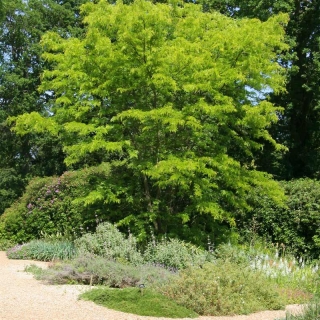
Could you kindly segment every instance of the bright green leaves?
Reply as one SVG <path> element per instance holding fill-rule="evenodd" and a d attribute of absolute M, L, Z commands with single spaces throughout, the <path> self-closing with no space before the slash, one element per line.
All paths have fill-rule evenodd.
<path fill-rule="evenodd" d="M 46 51 L 44 58 L 55 64 L 55 68 L 44 73 L 41 89 L 55 93 L 56 101 L 49 121 L 54 121 L 64 143 L 64 150 L 67 154 L 66 163 L 71 165 L 109 160 L 113 166 L 113 189 L 111 193 L 108 184 L 100 185 L 82 200 L 86 205 L 101 201 L 119 205 L 122 211 L 120 224 L 134 222 L 140 231 L 151 223 L 157 232 L 170 232 L 170 227 L 190 223 L 194 229 L 201 228 L 205 223 L 197 225 L 205 214 L 208 218 L 207 230 L 215 219 L 232 223 L 235 210 L 249 208 L 245 198 L 250 189 L 258 184 L 262 191 L 275 197 L 282 194 L 269 177 L 257 171 L 254 165 L 254 152 L 263 146 L 265 140 L 277 145 L 268 132 L 269 126 L 276 121 L 278 108 L 267 102 L 252 101 L 249 97 L 248 89 L 259 91 L 270 88 L 276 91 L 282 90 L 283 81 L 282 70 L 276 61 L 278 49 L 286 49 L 282 41 L 284 34 L 282 27 L 287 21 L 287 16 L 277 16 L 263 23 L 257 20 L 233 20 L 216 13 L 203 13 L 200 6 L 192 4 L 154 4 L 148 1 L 138 0 L 130 5 L 119 3 L 111 5 L 104 1 L 97 4 L 89 3 L 82 7 L 88 33 L 81 39 L 61 39 L 56 34 L 48 33 L 43 39 L 42 44 Z M 26 115 L 16 120 L 18 131 L 31 121 Z M 123 190 L 132 196 L 132 201 L 120 200 Z"/>
<path fill-rule="evenodd" d="M 46 118 L 42 117 L 39 113 L 35 112 L 31 112 L 30 114 L 24 114 L 20 116 L 16 117 L 12 117 L 8 118 L 8 122 L 11 123 L 15 121 L 15 125 L 14 129 L 19 135 L 24 135 L 30 132 L 41 133 L 48 133 L 52 135 L 58 135 L 58 127 L 54 119 L 50 118 Z"/>

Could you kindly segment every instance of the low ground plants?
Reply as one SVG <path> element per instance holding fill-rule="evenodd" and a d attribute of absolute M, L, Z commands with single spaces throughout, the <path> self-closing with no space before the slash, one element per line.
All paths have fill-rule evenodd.
<path fill-rule="evenodd" d="M 95 303 L 117 310 L 137 314 L 143 316 L 178 318 L 194 318 L 198 316 L 195 312 L 177 304 L 176 302 L 150 289 L 130 288 L 119 290 L 114 290 L 106 288 L 99 288 L 83 293 L 81 296 L 82 299 L 94 301 Z"/>
<path fill-rule="evenodd" d="M 102 285 L 113 288 L 135 287 L 139 284 L 143 284 L 149 287 L 155 285 L 159 286 L 164 284 L 177 275 L 163 268 L 149 265 L 145 265 L 135 266 L 131 264 L 126 264 L 100 257 L 95 257 L 88 255 L 82 255 L 70 261 L 64 262 L 59 262 L 54 264 L 47 269 L 43 271 L 38 270 L 38 268 L 34 266 L 30 269 L 27 270 L 38 276 L 38 279 L 44 280 L 51 284 L 81 284 Z"/>
<path fill-rule="evenodd" d="M 189 266 L 200 266 L 214 257 L 208 251 L 200 249 L 193 245 L 185 242 L 178 239 L 163 239 L 162 241 L 156 242 L 150 241 L 143 255 L 145 262 L 147 262 L 155 264 L 159 264 L 168 268 L 178 270 L 183 269 Z"/>
<path fill-rule="evenodd" d="M 167 285 L 159 289 L 164 295 L 182 305 L 202 315 L 222 315 L 245 314 L 261 310 L 276 309 L 280 309 L 284 306 L 285 302 L 276 289 L 275 285 L 273 285 L 260 273 L 252 270 L 243 264 L 241 265 L 229 262 L 217 261 L 213 263 L 207 263 L 201 268 L 188 268 L 180 272 L 180 276 L 174 279 Z"/>
<path fill-rule="evenodd" d="M 79 284 L 102 285 L 105 290 L 95 291 L 93 296 L 89 294 L 86 298 L 115 309 L 141 314 L 133 307 L 124 310 L 120 299 L 130 299 L 140 285 L 148 289 L 141 292 L 157 292 L 177 304 L 202 315 L 220 315 L 245 314 L 261 310 L 281 309 L 287 303 L 305 303 L 318 293 L 319 270 L 317 264 L 310 264 L 303 260 L 281 254 L 277 248 L 257 246 L 238 246 L 227 244 L 219 246 L 215 253 L 203 250 L 177 239 L 164 239 L 156 242 L 153 237 L 144 250 L 138 249 L 137 241 L 132 235 L 126 236 L 110 223 L 101 223 L 95 233 L 85 235 L 75 241 L 76 255 L 68 255 L 69 260 L 56 261 L 46 271 L 34 266 L 28 268 L 37 278 L 53 284 Z M 27 244 L 15 247 L 8 252 L 9 257 L 49 260 L 56 256 L 50 248 L 44 255 L 40 249 L 58 242 L 59 241 L 33 241 Z M 110 302 L 110 292 L 119 295 L 117 300 Z M 166 310 L 162 311 L 156 316 L 167 316 Z M 145 305 L 152 302 L 144 300 Z M 114 291 L 107 291 L 112 287 Z"/>
<path fill-rule="evenodd" d="M 319 264 L 315 261 L 311 262 L 301 258 L 297 259 L 293 255 L 287 254 L 280 254 L 278 247 L 270 248 L 257 248 L 253 246 L 247 246 L 237 247 L 229 244 L 225 244 L 220 246 L 217 251 L 217 258 L 226 261 L 231 261 L 237 263 L 245 263 L 253 270 L 261 272 L 272 282 L 276 284 L 287 298 L 287 303 L 302 303 L 307 301 L 314 295 L 319 295 Z"/>
<path fill-rule="evenodd" d="M 105 258 L 111 260 L 116 260 L 137 265 L 143 263 L 143 258 L 137 248 L 137 240 L 131 233 L 127 239 L 123 233 L 122 233 L 111 223 L 106 222 L 98 225 L 96 229 L 95 233 L 88 233 L 79 238 L 80 239 L 75 240 L 75 244 L 80 254 L 92 254 L 96 256 Z"/>
<path fill-rule="evenodd" d="M 72 242 L 68 241 L 50 241 L 50 242 L 43 240 L 32 240 L 31 242 L 24 244 L 15 246 L 7 251 L 7 256 L 11 259 L 27 259 L 44 261 L 61 260 L 65 260 L 73 258 L 76 254 L 76 250 Z"/>

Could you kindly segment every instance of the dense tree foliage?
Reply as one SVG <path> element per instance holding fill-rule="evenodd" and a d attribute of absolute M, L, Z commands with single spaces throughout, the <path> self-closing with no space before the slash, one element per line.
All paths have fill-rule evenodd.
<path fill-rule="evenodd" d="M 151 223 L 156 232 L 198 236 L 212 230 L 215 221 L 234 222 L 234 211 L 248 207 L 244 197 L 252 187 L 259 186 L 262 192 L 276 199 L 281 199 L 280 189 L 270 176 L 255 169 L 255 152 L 263 147 L 264 140 L 280 151 L 281 147 L 266 130 L 277 120 L 278 109 L 271 102 L 254 100 L 249 91 L 262 91 L 268 87 L 279 93 L 283 89 L 284 79 L 281 66 L 276 62 L 277 51 L 285 50 L 283 26 L 288 21 L 285 15 L 275 16 L 263 23 L 258 20 L 234 20 L 217 13 L 203 13 L 200 6 L 192 4 L 155 4 L 140 0 L 130 5 L 119 3 L 111 5 L 103 1 L 98 4 L 87 3 L 83 8 L 87 30 L 86 37 L 64 39 L 56 33 L 47 33 L 42 40 L 46 61 L 55 65 L 54 70 L 46 70 L 43 75 L 42 93 L 52 92 L 56 98 L 48 118 L 34 112 L 17 117 L 15 130 L 21 134 L 46 133 L 61 137 L 67 157 L 66 164 L 70 166 L 106 161 L 111 162 L 113 180 L 103 182 L 83 200 L 86 204 L 95 202 L 118 203 L 119 221 L 138 229 L 142 237 Z"/>
<path fill-rule="evenodd" d="M 272 240 L 288 243 L 290 238 L 297 239 L 296 251 L 318 252 L 316 240 L 307 237 L 308 228 L 301 229 L 298 236 L 291 230 L 281 238 L 278 224 L 285 224 L 278 214 L 290 217 L 289 212 L 273 203 L 282 198 L 278 187 L 264 171 L 279 179 L 302 177 L 318 178 L 320 159 L 319 131 L 320 35 L 320 0 L 290 0 L 200 0 L 201 6 L 176 1 L 132 2 L 69 0 L 1 0 L 0 8 L 0 215 L 22 194 L 31 177 L 60 175 L 67 169 L 81 169 L 85 167 L 97 168 L 102 163 L 110 163 L 112 174 L 93 179 L 86 192 L 74 193 L 75 204 L 89 214 L 83 221 L 91 221 L 93 215 L 98 214 L 101 219 L 129 226 L 143 237 L 150 226 L 158 233 L 166 232 L 200 242 L 209 234 L 221 239 L 230 235 L 230 227 L 236 219 L 240 228 L 246 228 L 250 207 L 258 208 L 252 200 L 263 202 L 258 196 L 247 194 L 254 190 L 266 196 L 265 201 L 273 206 L 257 209 L 255 218 L 265 225 L 260 234 L 270 236 Z M 16 204 L 9 209 L 7 218 L 28 210 Z M 38 215 L 46 221 L 46 214 L 50 215 L 51 209 Z M 11 129 L 17 118 L 16 132 Z M 312 227 L 312 235 L 320 232 Z M 80 15 L 80 5 L 85 4 Z"/>
<path fill-rule="evenodd" d="M 243 235 L 251 241 L 257 236 L 262 237 L 277 245 L 281 253 L 289 252 L 299 256 L 307 255 L 317 259 L 320 255 L 320 231 L 319 227 L 320 219 L 320 215 L 319 211 L 320 205 L 320 181 L 309 179 L 297 179 L 290 181 L 281 183 L 287 196 L 286 207 L 280 207 L 268 197 L 261 196 L 258 189 L 252 192 L 250 196 L 255 204 L 255 208 L 251 212 L 239 217 L 238 225 Z"/>
<path fill-rule="evenodd" d="M 236 0 L 204 0 L 204 9 L 212 8 L 235 18 L 241 18 L 245 17 L 258 18 L 264 21 L 275 14 L 282 12 L 288 13 L 290 17 L 286 30 L 286 41 L 290 46 L 290 50 L 279 56 L 279 63 L 287 68 L 287 77 L 286 92 L 271 95 L 271 100 L 284 108 L 284 112 L 279 118 L 279 122 L 273 127 L 272 131 L 277 140 L 287 146 L 289 151 L 285 154 L 273 153 L 271 148 L 266 148 L 259 163 L 266 170 L 275 174 L 279 178 L 288 179 L 298 177 L 318 177 L 320 160 L 319 124 L 320 118 L 319 109 L 320 93 L 319 89 L 320 75 L 320 1 L 316 0 L 309 1 L 287 0 L 274 1 L 266 0 L 252 0 L 248 1 Z"/>
<path fill-rule="evenodd" d="M 0 176 L 5 176 L 10 180 L 20 179 L 17 187 L 17 183 L 9 184 L 0 183 L 0 215 L 5 207 L 12 202 L 8 200 L 20 194 L 29 176 L 61 174 L 65 167 L 63 163 L 63 155 L 58 138 L 39 137 L 35 132 L 21 138 L 12 132 L 6 121 L 7 117 L 34 111 L 45 113 L 53 96 L 44 93 L 40 94 L 37 90 L 40 83 L 40 76 L 44 67 L 49 67 L 41 58 L 42 49 L 39 42 L 43 33 L 48 30 L 54 30 L 64 37 L 80 34 L 83 30 L 79 18 L 79 6 L 82 1 L 29 0 L 31 1 L 11 0 L 6 2 L 3 8 L 4 16 L 0 25 L 0 129 L 1 141 L 0 164 Z M 7 193 L 13 196 L 4 198 Z M 11 171 L 12 177 L 8 177 Z"/>

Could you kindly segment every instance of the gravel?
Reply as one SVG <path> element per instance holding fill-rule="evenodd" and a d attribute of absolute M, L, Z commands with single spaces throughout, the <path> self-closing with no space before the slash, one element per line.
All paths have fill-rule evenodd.
<path fill-rule="evenodd" d="M 78 300 L 78 295 L 88 289 L 88 286 L 63 285 L 56 286 L 43 284 L 43 283 L 34 279 L 32 275 L 23 271 L 26 265 L 35 264 L 41 267 L 47 267 L 49 263 L 24 260 L 8 260 L 6 256 L 5 252 L 0 252 L 0 320 L 87 320 L 152 320 L 161 319 L 165 320 L 167 318 L 159 318 L 139 316 L 111 310 L 97 305 L 92 302 Z M 266 311 L 244 316 L 211 317 L 199 317 L 198 320 L 267 320 L 284 319 L 286 310 L 280 311 Z M 296 312 L 301 312 L 303 306 L 299 305 L 287 306 L 287 311 Z"/>

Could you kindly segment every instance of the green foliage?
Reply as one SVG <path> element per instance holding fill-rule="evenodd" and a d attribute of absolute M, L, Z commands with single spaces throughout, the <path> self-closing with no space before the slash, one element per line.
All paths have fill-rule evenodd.
<path fill-rule="evenodd" d="M 274 201 L 267 197 L 261 195 L 258 190 L 252 190 L 251 197 L 251 201 L 255 203 L 254 208 L 249 214 L 239 216 L 239 227 L 244 235 L 250 231 L 246 238 L 252 237 L 252 233 L 255 233 L 270 240 L 273 243 L 281 244 L 282 248 L 299 256 L 306 256 L 318 259 L 320 255 L 320 215 L 319 211 L 320 205 L 320 182 L 315 180 L 307 179 L 300 179 L 281 183 L 287 196 L 286 207 L 280 207 Z"/>
<path fill-rule="evenodd" d="M 8 258 L 13 259 L 27 259 L 45 261 L 50 261 L 58 259 L 65 260 L 73 258 L 76 254 L 76 252 L 73 243 L 65 241 L 60 241 L 48 242 L 41 240 L 34 240 L 26 244 L 18 245 L 6 251 Z"/>
<path fill-rule="evenodd" d="M 166 268 L 181 269 L 185 268 L 188 266 L 200 266 L 210 259 L 210 253 L 206 251 L 200 249 L 188 243 L 181 241 L 177 239 L 172 239 L 166 240 L 155 243 L 149 242 L 145 251 L 143 255 L 145 261 L 165 266 Z"/>
<path fill-rule="evenodd" d="M 194 312 L 176 304 L 175 302 L 156 292 L 146 289 L 142 292 L 137 288 L 129 288 L 121 290 L 112 290 L 99 288 L 86 292 L 81 295 L 81 299 L 93 301 L 108 308 L 118 310 L 124 312 L 145 316 L 175 318 L 196 318 L 198 315 Z"/>
<path fill-rule="evenodd" d="M 16 244 L 13 241 L 6 239 L 1 238 L 0 241 L 0 251 L 4 251 L 8 250 L 8 249 L 13 247 Z M 0 229 L 0 235 L 2 234 Z"/>
<path fill-rule="evenodd" d="M 215 255 L 219 260 L 247 266 L 252 270 L 256 270 L 266 277 L 271 283 L 276 284 L 279 289 L 281 294 L 286 300 L 287 304 L 308 302 L 313 295 L 319 295 L 319 262 L 315 261 L 310 263 L 301 258 L 297 259 L 293 256 L 283 251 L 283 247 L 263 247 L 255 245 L 253 246 L 242 245 L 241 247 L 228 244 L 218 246 Z"/>
<path fill-rule="evenodd" d="M 210 253 L 193 245 L 177 239 L 170 239 L 157 242 L 154 240 L 147 243 L 145 250 L 141 253 L 138 251 L 136 238 L 131 233 L 127 239 L 115 226 L 110 223 L 102 223 L 97 226 L 95 233 L 91 234 L 89 233 L 84 235 L 80 238 L 75 240 L 75 244 L 80 254 L 91 254 L 108 259 L 119 261 L 123 263 L 130 263 L 136 265 L 141 265 L 145 263 L 156 265 L 175 270 L 184 268 L 188 266 L 200 266 L 213 257 Z"/>
<path fill-rule="evenodd" d="M 165 283 L 175 276 L 176 276 L 163 268 L 145 265 L 135 266 L 131 264 L 125 264 L 108 259 L 87 254 L 86 255 L 82 254 L 70 261 L 55 263 L 46 270 L 33 269 L 29 271 L 37 275 L 38 279 L 44 280 L 51 284 L 79 284 L 102 285 L 114 288 L 134 287 L 142 283 L 149 287 L 156 285 L 158 286 Z"/>
<path fill-rule="evenodd" d="M 0 56 L 0 133 L 1 139 L 0 162 L 0 182 L 3 178 L 4 183 L 0 183 L 0 215 L 20 196 L 30 178 L 36 176 L 42 176 L 61 175 L 66 168 L 63 162 L 64 158 L 59 137 L 41 136 L 35 133 L 21 137 L 14 133 L 6 119 L 10 116 L 16 116 L 28 112 L 36 111 L 42 114 L 48 114 L 53 96 L 49 93 L 40 93 L 37 89 L 40 83 L 41 75 L 44 68 L 51 68 L 41 57 L 42 49 L 39 42 L 44 32 L 48 30 L 54 30 L 64 37 L 69 37 L 73 35 L 79 35 L 84 31 L 79 19 L 79 6 L 85 0 L 66 0 L 62 1 L 54 0 L 34 0 L 30 1 L 18 0 L 0 1 L 0 41 L 1 45 Z"/>
<path fill-rule="evenodd" d="M 89 196 L 90 200 L 83 198 L 83 204 L 104 202 L 115 208 L 119 225 L 130 225 L 132 231 L 142 240 L 151 226 L 159 234 L 167 233 L 170 237 L 185 234 L 194 242 L 204 241 L 202 234 L 213 232 L 217 222 L 234 225 L 234 212 L 247 207 L 246 194 L 254 187 L 259 187 L 262 192 L 281 202 L 283 195 L 281 190 L 268 174 L 255 170 L 254 154 L 267 141 L 280 151 L 282 147 L 269 135 L 268 128 L 277 120 L 280 109 L 266 101 L 253 102 L 248 91 L 249 87 L 260 92 L 268 88 L 282 92 L 284 81 L 282 69 L 277 62 L 277 50 L 285 50 L 283 25 L 287 23 L 286 15 L 278 15 L 265 22 L 244 19 L 237 21 L 216 13 L 203 13 L 200 5 L 190 4 L 161 4 L 138 0 L 130 4 L 87 3 L 81 8 L 88 31 L 84 37 L 64 39 L 52 31 L 43 37 L 44 59 L 55 66 L 54 70 L 46 70 L 43 75 L 42 92 L 54 92 L 55 102 L 52 106 L 50 118 L 31 113 L 9 120 L 15 123 L 15 132 L 25 135 L 30 133 L 58 135 L 63 144 L 68 167 L 110 161 L 112 165 L 112 178 L 104 183 L 100 182 Z"/>
<path fill-rule="evenodd" d="M 284 301 L 278 293 L 275 286 L 262 275 L 249 269 L 246 265 L 237 264 L 226 261 L 217 261 L 213 263 L 207 263 L 201 268 L 188 268 L 180 272 L 180 277 L 172 280 L 168 285 L 164 286 L 161 290 L 167 297 L 188 308 L 202 315 L 223 315 L 246 314 L 262 310 L 269 310 L 280 309 L 284 306 Z"/>
<path fill-rule="evenodd" d="M 214 9 L 234 18 L 257 18 L 263 21 L 278 13 L 287 13 L 291 16 L 286 29 L 286 41 L 291 49 L 281 53 L 278 59 L 279 63 L 286 68 L 286 90 L 278 94 L 270 93 L 271 101 L 285 108 L 284 112 L 279 118 L 278 124 L 272 127 L 272 131 L 277 140 L 288 147 L 288 153 L 271 152 L 275 150 L 268 145 L 262 152 L 258 164 L 268 172 L 278 175 L 278 179 L 288 179 L 306 177 L 319 177 L 320 152 L 319 141 L 319 112 L 320 92 L 319 88 L 320 74 L 320 30 L 320 10 L 319 1 L 287 0 L 250 0 L 246 1 L 232 0 L 201 0 L 205 10 Z M 265 96 L 265 92 L 257 98 Z"/>
<path fill-rule="evenodd" d="M 90 253 L 107 259 L 116 260 L 124 262 L 129 262 L 133 264 L 140 264 L 144 261 L 142 255 L 138 252 L 137 247 L 137 241 L 135 237 L 130 234 L 127 239 L 115 226 L 110 223 L 103 223 L 98 225 L 94 234 L 85 234 L 80 238 L 75 240 L 75 244 L 81 255 Z"/>
<path fill-rule="evenodd" d="M 12 168 L 1 168 L 0 171 L 0 216 L 4 211 L 8 207 L 22 194 L 25 183 L 24 179 L 17 173 L 17 171 Z"/>
<path fill-rule="evenodd" d="M 30 181 L 23 196 L 9 208 L 5 212 L 0 218 L 0 233 L 3 238 L 9 239 L 16 243 L 23 243 L 35 238 L 52 237 L 59 235 L 63 238 L 73 239 L 88 231 L 94 230 L 98 223 L 103 219 L 108 220 L 108 211 L 103 211 L 103 206 L 97 207 L 88 205 L 84 206 L 74 201 L 75 199 L 88 194 L 88 192 L 97 182 L 105 180 L 108 176 L 110 170 L 108 164 L 101 164 L 100 166 L 71 172 L 65 172 L 61 177 L 36 178 Z"/>

